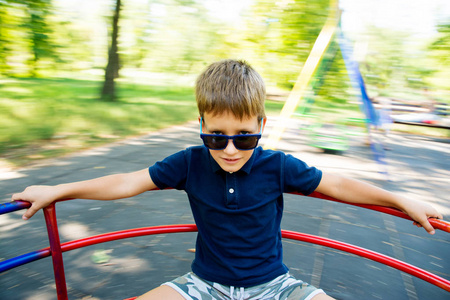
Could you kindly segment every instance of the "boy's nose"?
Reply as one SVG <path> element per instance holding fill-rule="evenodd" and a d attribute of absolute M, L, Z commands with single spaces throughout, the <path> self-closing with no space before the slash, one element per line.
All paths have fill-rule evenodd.
<path fill-rule="evenodd" d="M 230 155 L 236 153 L 238 150 L 235 146 L 232 139 L 230 139 L 229 138 L 228 143 L 226 147 L 223 151 L 227 154 Z"/>

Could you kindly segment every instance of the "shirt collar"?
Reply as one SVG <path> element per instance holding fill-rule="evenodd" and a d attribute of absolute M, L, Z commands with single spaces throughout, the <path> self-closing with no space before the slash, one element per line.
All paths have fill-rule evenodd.
<path fill-rule="evenodd" d="M 255 160 L 262 150 L 262 149 L 259 145 L 258 147 L 254 149 L 252 156 L 250 158 L 238 172 L 243 172 L 247 174 L 249 174 L 250 173 Z M 210 162 L 211 167 L 213 172 L 218 173 L 216 172 L 223 171 L 221 167 L 219 165 L 213 158 L 210 153 L 209 151 L 205 146 L 206 151 L 207 151 Z"/>

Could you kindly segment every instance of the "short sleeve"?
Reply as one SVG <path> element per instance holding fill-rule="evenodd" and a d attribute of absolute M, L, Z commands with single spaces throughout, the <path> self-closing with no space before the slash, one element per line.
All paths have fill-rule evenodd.
<path fill-rule="evenodd" d="M 284 162 L 284 192 L 299 192 L 305 195 L 309 195 L 316 189 L 320 182 L 322 177 L 322 171 L 314 167 L 310 167 L 304 162 L 296 158 L 291 155 L 286 155 Z"/>
<path fill-rule="evenodd" d="M 181 190 L 184 190 L 186 181 L 187 173 L 188 168 L 186 158 L 186 151 L 188 150 L 183 150 L 165 158 L 165 159 L 154 164 L 153 166 L 149 167 L 149 173 L 152 180 L 156 185 L 160 189 L 170 188 L 169 187 Z"/>

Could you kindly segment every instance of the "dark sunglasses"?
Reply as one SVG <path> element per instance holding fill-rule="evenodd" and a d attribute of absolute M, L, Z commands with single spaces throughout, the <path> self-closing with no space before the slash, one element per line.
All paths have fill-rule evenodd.
<path fill-rule="evenodd" d="M 261 128 L 259 134 L 253 134 L 235 135 L 231 136 L 219 134 L 206 134 L 202 133 L 202 119 L 201 117 L 200 128 L 200 136 L 203 141 L 204 145 L 209 149 L 214 150 L 222 150 L 226 148 L 228 144 L 228 140 L 231 139 L 233 140 L 233 143 L 236 149 L 241 150 L 250 150 L 256 148 L 258 144 L 259 139 L 261 138 L 263 123 L 261 119 Z"/>

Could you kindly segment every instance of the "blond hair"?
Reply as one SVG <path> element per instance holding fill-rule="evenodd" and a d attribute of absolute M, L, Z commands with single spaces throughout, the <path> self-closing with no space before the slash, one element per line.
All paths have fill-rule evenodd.
<path fill-rule="evenodd" d="M 265 117 L 264 103 L 266 95 L 265 86 L 263 79 L 246 61 L 229 59 L 213 63 L 207 67 L 203 73 L 197 78 L 196 85 L 196 97 L 198 109 L 201 117 L 206 113 L 211 113 L 215 115 L 225 112 L 231 112 L 236 117 L 242 120 L 243 118 L 257 116 L 259 121 Z"/>

